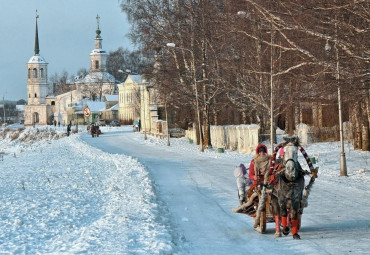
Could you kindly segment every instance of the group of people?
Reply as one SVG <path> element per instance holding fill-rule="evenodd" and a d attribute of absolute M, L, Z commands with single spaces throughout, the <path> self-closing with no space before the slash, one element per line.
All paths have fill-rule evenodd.
<path fill-rule="evenodd" d="M 247 203 L 247 201 L 253 191 L 258 184 L 268 183 L 271 187 L 276 187 L 278 184 L 278 178 L 273 175 L 283 167 L 284 148 L 280 148 L 278 152 L 279 156 L 275 161 L 274 168 L 270 169 L 271 159 L 266 146 L 261 144 L 256 147 L 256 153 L 249 165 L 249 174 L 244 164 L 240 164 L 234 171 L 238 188 L 238 192 L 240 205 Z M 289 232 L 289 226 L 287 212 L 280 213 L 280 208 L 277 191 L 273 188 L 271 195 L 271 206 L 276 225 L 275 228 L 275 236 L 280 237 L 281 235 L 280 222 L 283 228 L 283 232 L 286 236 Z M 299 237 L 298 232 L 298 220 L 291 220 L 292 228 L 292 235 L 295 235 Z"/>
<path fill-rule="evenodd" d="M 234 171 L 234 174 L 237 179 L 237 183 L 239 194 L 239 200 L 241 205 L 246 202 L 248 196 L 247 195 L 248 191 L 253 189 L 258 183 L 263 183 L 265 176 L 266 172 L 270 171 L 270 164 L 271 156 L 267 154 L 267 148 L 264 144 L 259 144 L 256 149 L 256 154 L 252 160 L 249 167 L 249 172 L 248 174 L 244 164 L 240 164 Z M 284 157 L 284 152 L 283 147 L 279 152 L 279 157 Z"/>

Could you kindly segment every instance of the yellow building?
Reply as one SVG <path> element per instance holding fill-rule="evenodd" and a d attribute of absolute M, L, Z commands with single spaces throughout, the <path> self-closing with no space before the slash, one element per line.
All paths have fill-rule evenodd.
<path fill-rule="evenodd" d="M 136 121 L 138 121 L 142 118 L 140 117 L 141 97 L 141 89 L 147 86 L 148 82 L 144 79 L 143 79 L 142 75 L 128 75 L 128 76 L 124 83 L 118 84 L 119 96 L 119 105 L 118 114 L 119 120 L 123 123 L 128 124 L 132 124 Z"/>

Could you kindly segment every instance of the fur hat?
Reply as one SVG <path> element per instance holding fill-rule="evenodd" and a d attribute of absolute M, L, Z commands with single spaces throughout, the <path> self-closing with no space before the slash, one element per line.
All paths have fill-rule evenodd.
<path fill-rule="evenodd" d="M 256 149 L 256 154 L 258 155 L 260 151 L 260 149 L 264 151 L 266 153 L 268 153 L 267 147 L 263 144 L 259 144 Z M 261 149 L 262 148 L 264 149 Z"/>
<path fill-rule="evenodd" d="M 258 147 L 258 152 L 265 152 L 266 154 L 266 150 L 265 147 L 260 147 L 259 149 Z"/>

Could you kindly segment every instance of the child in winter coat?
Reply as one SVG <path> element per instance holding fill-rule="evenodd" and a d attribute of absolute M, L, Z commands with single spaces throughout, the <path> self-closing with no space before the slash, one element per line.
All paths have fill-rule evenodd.
<path fill-rule="evenodd" d="M 249 189 L 253 183 L 253 181 L 249 179 L 249 173 L 248 175 L 247 170 L 244 165 L 245 164 L 241 164 L 234 169 L 234 176 L 236 177 L 236 181 L 238 189 L 239 198 L 240 204 L 241 206 L 245 201 L 246 203 L 246 196 L 248 192 Z"/>

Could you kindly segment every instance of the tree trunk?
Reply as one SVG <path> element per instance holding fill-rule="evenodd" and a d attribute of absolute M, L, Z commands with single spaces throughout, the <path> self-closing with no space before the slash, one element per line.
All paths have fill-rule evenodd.
<path fill-rule="evenodd" d="M 193 129 L 195 130 L 196 140 L 196 144 L 199 145 L 200 145 L 200 137 L 199 128 L 199 124 L 197 116 L 197 109 L 194 114 L 194 120 Z"/>
<path fill-rule="evenodd" d="M 354 145 L 354 149 L 360 149 L 362 146 L 362 140 L 361 133 L 360 120 L 359 116 L 361 115 L 360 112 L 360 110 L 359 103 L 355 103 L 353 109 L 353 129 Z"/>
<path fill-rule="evenodd" d="M 287 132 L 289 136 L 293 136 L 294 132 L 294 122 L 295 124 L 294 117 L 294 109 L 293 105 L 290 105 L 287 109 L 287 119 L 288 123 L 287 128 Z"/>
<path fill-rule="evenodd" d="M 362 111 L 360 112 L 364 113 L 361 115 L 361 126 L 362 144 L 361 149 L 364 151 L 368 151 L 370 150 L 369 131 L 369 125 L 367 111 L 367 103 L 365 99 L 365 102 L 361 103 Z"/>
<path fill-rule="evenodd" d="M 363 150 L 366 151 L 370 151 L 370 88 L 368 91 L 368 94 L 365 100 L 364 119 L 364 123 L 365 129 L 363 133 L 363 140 L 365 144 L 366 142 L 366 146 L 363 145 Z"/>
<path fill-rule="evenodd" d="M 213 116 L 213 125 L 217 126 L 218 124 L 218 114 L 215 108 L 213 106 L 212 110 Z"/>
<path fill-rule="evenodd" d="M 209 110 L 207 105 L 205 105 L 203 109 L 203 124 L 204 140 L 203 142 L 204 148 L 210 148 L 211 146 L 210 132 L 209 115 Z"/>

